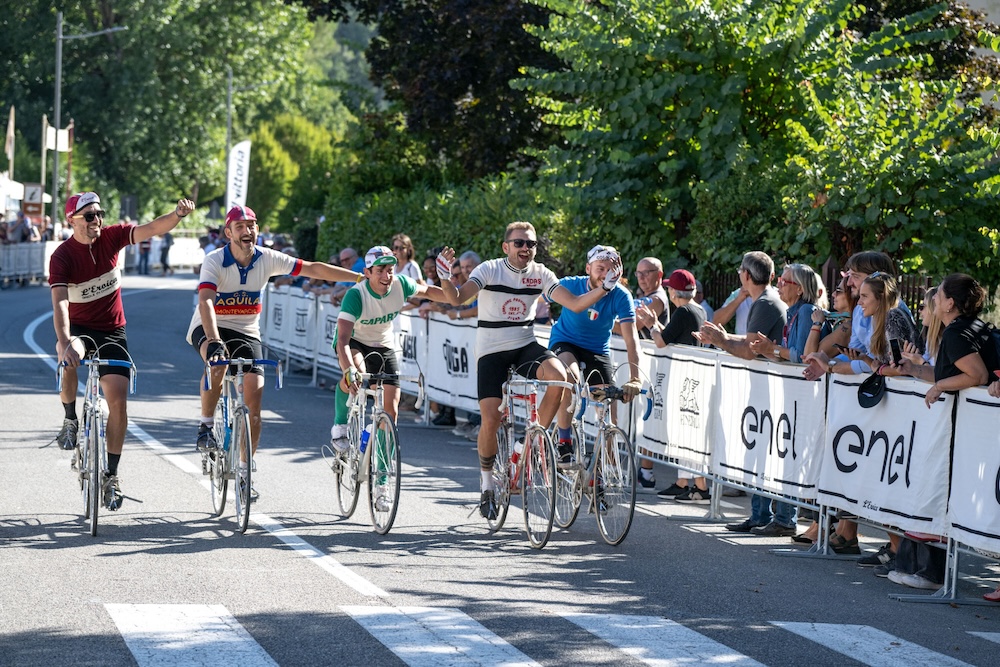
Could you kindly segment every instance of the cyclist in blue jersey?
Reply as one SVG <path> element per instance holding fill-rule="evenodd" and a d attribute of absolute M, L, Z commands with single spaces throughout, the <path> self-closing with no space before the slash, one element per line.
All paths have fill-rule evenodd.
<path fill-rule="evenodd" d="M 639 339 L 635 323 L 635 310 L 632 295 L 618 282 L 607 296 L 580 313 L 565 308 L 551 331 L 549 347 L 567 367 L 571 381 L 576 381 L 580 376 L 582 363 L 584 376 L 588 386 L 595 387 L 612 384 L 614 380 L 610 354 L 610 342 L 614 325 L 618 321 L 626 348 L 629 370 L 629 380 L 622 388 L 628 401 L 635 397 L 641 389 L 638 360 Z M 574 295 L 583 295 L 602 285 L 611 268 L 621 262 L 617 252 L 612 246 L 597 245 L 588 252 L 588 261 L 585 268 L 586 275 L 562 278 L 558 283 Z M 560 408 L 557 413 L 558 451 L 561 464 L 572 463 L 571 425 L 573 416 L 570 411 L 572 396 L 569 391 L 564 391 Z"/>

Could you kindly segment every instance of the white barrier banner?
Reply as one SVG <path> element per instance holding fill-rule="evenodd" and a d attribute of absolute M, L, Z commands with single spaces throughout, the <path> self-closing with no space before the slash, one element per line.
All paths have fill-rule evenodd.
<path fill-rule="evenodd" d="M 339 363 L 333 345 L 337 330 L 337 320 L 340 310 L 339 306 L 334 306 L 327 297 L 319 300 L 316 324 L 317 333 L 316 352 L 318 363 L 323 366 L 339 369 Z"/>
<path fill-rule="evenodd" d="M 477 325 L 475 320 L 451 320 L 439 313 L 430 313 L 428 318 L 427 351 L 427 364 L 424 370 L 426 390 L 429 399 L 465 410 L 478 411 L 478 394 L 476 380 L 477 363 L 474 352 Z"/>
<path fill-rule="evenodd" d="M 287 343 L 288 349 L 297 356 L 313 358 L 317 336 L 315 322 L 316 315 L 315 296 L 304 293 L 298 288 L 290 288 L 288 292 L 288 315 L 291 319 L 291 326 Z"/>
<path fill-rule="evenodd" d="M 1000 415 L 1000 399 L 992 398 L 982 387 L 963 391 L 959 394 L 955 424 L 955 443 L 952 467 L 952 482 L 948 513 L 951 526 L 950 536 L 969 546 L 993 553 L 1000 553 L 1000 431 L 996 428 Z"/>
<path fill-rule="evenodd" d="M 393 324 L 397 346 L 400 351 L 400 373 L 405 376 L 417 377 L 428 366 L 427 359 L 427 335 L 428 325 L 427 321 L 417 315 L 415 311 L 406 311 L 400 313 L 394 320 Z M 401 382 L 402 390 L 409 393 L 416 394 L 418 390 L 416 382 Z"/>
<path fill-rule="evenodd" d="M 683 466 L 708 474 L 711 469 L 711 445 L 717 441 L 711 430 L 715 423 L 713 416 L 718 413 L 718 400 L 715 396 L 718 352 L 702 348 L 680 345 L 670 346 L 652 351 L 650 376 L 654 387 L 655 402 L 650 419 L 643 424 L 638 443 L 641 448 L 660 455 Z"/>
<path fill-rule="evenodd" d="M 825 382 L 806 381 L 802 376 L 803 365 L 781 364 L 764 361 L 748 361 L 720 355 L 717 383 L 718 409 L 714 427 L 709 431 L 715 438 L 713 470 L 718 476 L 749 486 L 800 499 L 815 499 L 823 450 L 825 399 Z"/>
<path fill-rule="evenodd" d="M 819 499 L 822 503 L 848 511 L 864 518 L 908 530 L 939 534 L 946 533 L 946 510 L 954 396 L 946 393 L 929 410 L 924 403 L 924 394 L 931 385 L 912 379 L 895 377 L 886 379 L 886 394 L 878 405 L 864 410 L 857 404 L 858 385 L 867 377 L 837 376 L 830 384 L 825 459 L 820 481 Z"/>
<path fill-rule="evenodd" d="M 286 350 L 290 340 L 290 322 L 294 319 L 289 310 L 289 297 L 286 289 L 270 287 L 268 289 L 269 297 L 267 301 L 269 311 L 267 320 L 269 336 L 268 344 L 282 350 Z"/>

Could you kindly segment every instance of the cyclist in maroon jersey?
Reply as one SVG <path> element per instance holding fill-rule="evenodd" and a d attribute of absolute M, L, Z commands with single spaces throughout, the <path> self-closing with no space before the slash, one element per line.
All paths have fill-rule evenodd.
<path fill-rule="evenodd" d="M 76 410 L 77 370 L 82 358 L 96 347 L 102 359 L 128 360 L 125 321 L 120 291 L 123 269 L 118 257 L 121 249 L 169 231 L 196 207 L 190 199 L 179 199 L 174 210 L 144 225 L 127 224 L 104 227 L 105 212 L 97 193 L 85 192 L 70 197 L 64 210 L 73 235 L 60 244 L 51 257 L 49 275 L 58 361 L 66 366 L 60 396 L 64 409 L 64 423 L 57 439 L 63 449 L 74 449 L 78 422 Z M 103 481 L 104 501 L 110 510 L 117 510 L 123 502 L 117 475 L 127 424 L 128 369 L 108 366 L 100 368 L 101 386 L 108 408 L 107 430 L 108 473 Z"/>

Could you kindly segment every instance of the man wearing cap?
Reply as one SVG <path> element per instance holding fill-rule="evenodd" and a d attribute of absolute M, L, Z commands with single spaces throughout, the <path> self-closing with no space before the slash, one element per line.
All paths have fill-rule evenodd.
<path fill-rule="evenodd" d="M 334 426 L 331 430 L 332 446 L 338 452 L 344 452 L 349 446 L 347 435 L 348 411 L 347 407 L 348 393 L 356 390 L 360 383 L 359 372 L 398 374 L 398 346 L 393 329 L 393 321 L 406 304 L 408 299 L 414 296 L 444 302 L 447 298 L 441 288 L 418 283 L 409 277 L 394 275 L 397 260 L 391 249 L 385 246 L 374 246 L 365 255 L 364 280 L 354 285 L 344 296 L 337 322 L 337 331 L 333 344 L 343 376 L 336 389 Z M 399 398 L 399 380 L 391 379 L 384 382 L 386 411 L 395 422 Z"/>
<path fill-rule="evenodd" d="M 574 294 L 560 284 L 552 271 L 535 261 L 537 241 L 535 229 L 531 223 L 518 221 L 507 225 L 502 246 L 506 256 L 484 262 L 474 268 L 467 282 L 458 290 L 450 281 L 455 251 L 446 246 L 437 257 L 437 268 L 442 287 L 452 305 L 458 306 L 479 293 L 476 344 L 478 394 L 482 424 L 476 440 L 481 471 L 480 514 L 489 520 L 497 518 L 492 472 L 497 450 L 496 434 L 500 424 L 500 407 L 502 400 L 502 386 L 512 365 L 520 374 L 546 381 L 566 381 L 566 371 L 555 355 L 536 341 L 533 328 L 538 297 L 543 296 L 575 312 L 581 312 L 592 306 L 615 288 L 621 276 L 621 264 L 617 253 L 607 257 L 613 266 L 599 285 L 582 296 Z M 550 425 L 560 402 L 562 389 L 548 389 L 538 407 L 540 423 Z"/>
<path fill-rule="evenodd" d="M 258 227 L 256 215 L 250 207 L 236 205 L 227 214 L 223 233 L 228 243 L 206 255 L 201 268 L 198 289 L 198 304 L 190 322 L 186 338 L 205 361 L 225 359 L 231 357 L 262 358 L 259 323 L 262 306 L 262 292 L 271 277 L 290 274 L 331 281 L 356 280 L 358 276 L 352 271 L 320 262 L 305 261 L 257 244 Z M 211 386 L 207 389 L 201 387 L 201 419 L 197 439 L 197 449 L 210 452 L 218 446 L 212 435 L 215 408 L 219 399 L 225 367 L 213 368 Z M 261 404 L 264 380 L 263 367 L 255 366 L 243 378 L 244 399 L 250 414 L 252 450 L 256 452 L 261 430 Z"/>
<path fill-rule="evenodd" d="M 569 376 L 574 383 L 580 376 L 582 363 L 588 386 L 595 387 L 614 383 L 614 375 L 610 357 L 610 344 L 613 326 L 618 322 L 624 340 L 630 369 L 628 382 L 623 386 L 627 400 L 631 400 L 642 389 L 639 377 L 638 338 L 635 323 L 635 312 L 632 296 L 619 282 L 606 296 L 582 312 L 564 310 L 551 330 L 549 347 L 567 367 Z M 608 273 L 613 268 L 617 250 L 611 246 L 597 245 L 589 251 L 584 275 L 559 279 L 559 284 L 577 297 L 601 287 Z M 569 411 L 573 396 L 570 391 L 564 391 L 560 407 L 556 414 L 558 430 L 558 452 L 561 465 L 572 463 L 572 415 Z"/>
<path fill-rule="evenodd" d="M 122 274 L 119 252 L 128 245 L 139 243 L 174 228 L 180 220 L 194 209 L 194 203 L 187 199 L 178 200 L 175 210 L 144 225 L 127 224 L 104 227 L 105 211 L 97 194 L 91 191 L 70 196 L 65 208 L 66 218 L 73 235 L 58 246 L 50 259 L 49 273 L 58 359 L 65 366 L 60 397 L 64 408 L 64 423 L 57 439 L 63 450 L 75 447 L 78 424 L 76 409 L 77 369 L 86 353 L 98 351 L 102 359 L 130 360 L 127 350 L 126 325 L 120 290 Z M 108 472 L 103 482 L 104 503 L 112 510 L 118 510 L 122 501 L 117 473 L 127 426 L 127 392 L 129 381 L 129 369 L 105 365 L 100 368 L 101 386 L 108 409 L 106 433 L 108 456 Z"/>
<path fill-rule="evenodd" d="M 670 300 L 674 307 L 670 320 L 665 326 L 656 321 L 652 328 L 652 339 L 659 348 L 670 344 L 699 345 L 694 335 L 708 319 L 703 307 L 694 300 L 697 289 L 697 281 L 688 270 L 676 269 L 665 282 Z M 666 497 L 672 496 L 679 502 L 689 502 L 697 504 L 705 504 L 710 503 L 711 497 L 704 477 L 697 477 L 693 486 L 689 484 L 690 474 L 679 470 L 678 482 L 660 491 L 659 495 Z M 655 489 L 655 480 L 652 473 L 653 464 L 650 459 L 641 459 L 640 480 L 644 488 L 650 488 L 649 481 Z"/>

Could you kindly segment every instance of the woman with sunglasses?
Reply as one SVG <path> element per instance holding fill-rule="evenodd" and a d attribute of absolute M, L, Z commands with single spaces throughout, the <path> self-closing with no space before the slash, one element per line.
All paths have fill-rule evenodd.
<path fill-rule="evenodd" d="M 827 306 L 827 298 L 822 280 L 810 266 L 803 264 L 791 264 L 785 266 L 777 282 L 777 287 L 780 298 L 788 307 L 786 313 L 787 323 L 784 327 L 781 344 L 777 345 L 766 339 L 756 339 L 751 342 L 751 349 L 757 354 L 778 360 L 799 363 L 806 352 L 806 346 L 811 334 L 812 319 L 815 312 L 823 313 Z"/>
<path fill-rule="evenodd" d="M 391 240 L 391 249 L 398 262 L 395 273 L 395 275 L 409 278 L 419 284 L 424 284 L 424 280 L 421 272 L 421 268 L 413 258 L 415 253 L 413 243 L 408 235 L 401 233 L 396 233 Z"/>
<path fill-rule="evenodd" d="M 820 309 L 814 310 L 811 317 L 811 326 L 805 349 L 807 355 L 820 350 L 832 358 L 840 353 L 838 346 L 849 347 L 851 336 L 853 311 L 857 304 L 856 294 L 851 290 L 846 278 L 842 278 L 832 295 L 832 311 L 826 312 Z"/>

